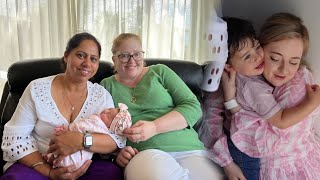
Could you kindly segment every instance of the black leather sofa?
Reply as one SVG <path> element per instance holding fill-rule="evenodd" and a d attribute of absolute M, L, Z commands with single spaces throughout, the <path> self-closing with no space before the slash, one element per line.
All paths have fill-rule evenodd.
<path fill-rule="evenodd" d="M 8 70 L 8 79 L 5 85 L 1 100 L 0 109 L 1 120 L 0 118 L 1 126 L 0 133 L 1 141 L 2 143 L 2 135 L 4 126 L 10 119 L 26 86 L 33 80 L 38 78 L 47 76 L 57 74 L 62 72 L 59 58 L 51 58 L 47 59 L 42 59 L 24 60 L 13 64 Z M 145 59 L 146 65 L 158 64 L 160 63 L 166 65 L 176 72 L 194 93 L 198 98 L 201 103 L 202 97 L 202 93 L 200 87 L 201 82 L 203 78 L 203 66 L 193 62 L 178 60 L 164 59 L 148 58 L 150 59 Z M 111 76 L 113 73 L 112 63 L 103 61 L 100 61 L 100 65 L 98 71 L 94 77 L 93 82 L 100 82 L 103 78 Z M 0 168 L 6 163 L 2 160 L 3 155 L 2 150 L 0 153 Z M 2 169 L 1 168 L 0 174 L 2 174 Z"/>

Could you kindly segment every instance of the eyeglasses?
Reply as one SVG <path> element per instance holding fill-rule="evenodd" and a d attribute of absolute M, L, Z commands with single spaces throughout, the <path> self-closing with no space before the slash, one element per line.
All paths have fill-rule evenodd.
<path fill-rule="evenodd" d="M 136 52 L 131 55 L 128 53 L 124 53 L 120 54 L 117 56 L 119 60 L 121 63 L 125 63 L 129 62 L 132 57 L 135 61 L 141 61 L 143 59 L 144 55 L 145 52 L 143 51 L 139 51 L 137 52 Z"/>

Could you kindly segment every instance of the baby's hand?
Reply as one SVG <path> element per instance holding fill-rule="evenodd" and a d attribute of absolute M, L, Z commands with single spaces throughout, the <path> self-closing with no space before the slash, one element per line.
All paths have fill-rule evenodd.
<path fill-rule="evenodd" d="M 306 87 L 307 93 L 306 91 L 306 96 L 307 100 L 311 103 L 316 107 L 320 105 L 320 89 L 319 85 L 315 84 L 311 85 L 307 84 Z"/>
<path fill-rule="evenodd" d="M 55 133 L 55 134 L 61 131 L 66 131 L 68 128 L 66 126 L 62 125 L 60 126 L 55 127 L 54 131 Z"/>

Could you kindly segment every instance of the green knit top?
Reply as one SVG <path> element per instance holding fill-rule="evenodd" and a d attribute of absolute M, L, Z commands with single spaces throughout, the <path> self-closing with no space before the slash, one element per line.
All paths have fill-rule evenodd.
<path fill-rule="evenodd" d="M 114 76 L 103 79 L 100 84 L 108 90 L 112 96 L 116 107 L 118 103 L 122 103 L 126 104 L 131 115 L 133 124 L 140 120 L 152 121 L 164 115 L 173 110 L 182 114 L 185 118 L 189 126 L 183 129 L 160 134 L 156 135 L 144 142 L 134 143 L 128 140 L 127 145 L 137 148 L 140 151 L 147 149 L 157 149 L 169 152 L 174 152 L 204 149 L 203 143 L 199 140 L 197 132 L 192 128 L 202 115 L 200 104 L 196 97 L 176 73 L 166 66 L 161 64 L 149 66 L 148 70 L 137 85 L 133 88 L 128 87 L 117 81 Z M 130 101 L 133 96 L 135 98 L 135 102 Z"/>

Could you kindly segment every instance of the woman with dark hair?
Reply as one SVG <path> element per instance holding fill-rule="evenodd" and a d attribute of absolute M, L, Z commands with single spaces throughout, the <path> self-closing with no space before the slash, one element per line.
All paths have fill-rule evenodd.
<path fill-rule="evenodd" d="M 65 157 L 79 150 L 85 150 L 96 153 L 110 153 L 116 150 L 117 146 L 113 138 L 117 138 L 116 135 L 97 134 L 83 133 L 71 131 L 65 131 L 54 134 L 55 127 L 63 125 L 67 125 L 93 114 L 99 114 L 103 109 L 114 107 L 112 97 L 103 87 L 98 84 L 94 84 L 87 80 L 94 76 L 99 66 L 99 60 L 101 52 L 101 46 L 95 37 L 88 33 L 80 33 L 73 36 L 68 43 L 62 59 L 65 69 L 64 73 L 34 80 L 27 86 L 11 119 L 4 128 L 2 149 L 4 153 L 4 160 L 8 162 L 5 167 L 5 171 L 3 179 L 21 179 L 25 178 L 30 179 L 92 179 L 96 178 L 101 179 L 121 179 L 122 175 L 120 169 L 110 162 L 105 161 L 91 160 L 86 161 L 78 170 L 74 171 L 72 166 L 56 168 L 52 168 L 52 161 L 56 163 L 60 161 Z M 43 158 L 42 153 L 53 152 L 55 159 L 47 160 Z"/>

